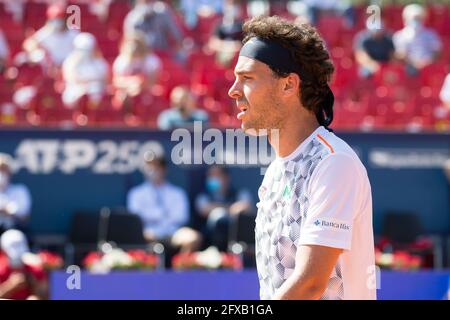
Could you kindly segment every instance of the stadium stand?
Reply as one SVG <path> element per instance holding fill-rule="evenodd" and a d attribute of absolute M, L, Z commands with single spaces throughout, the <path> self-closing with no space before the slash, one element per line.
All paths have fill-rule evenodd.
<path fill-rule="evenodd" d="M 197 25 L 190 30 L 181 15 L 173 5 L 171 9 L 176 16 L 176 21 L 185 34 L 183 45 L 188 58 L 185 62 L 177 60 L 171 52 L 156 52 L 162 61 L 163 71 L 159 80 L 151 90 L 133 99 L 130 110 L 116 110 L 111 107 L 111 92 L 105 95 L 100 107 L 94 110 L 82 106 L 74 110 L 65 109 L 60 100 L 63 87 L 60 76 L 36 64 L 18 63 L 17 54 L 21 52 L 24 39 L 45 24 L 47 4 L 41 1 L 26 1 L 22 21 L 16 21 L 11 13 L 6 10 L 4 3 L 0 1 L 0 28 L 4 33 L 11 53 L 6 69 L 0 77 L 0 125 L 20 127 L 39 126 L 64 126 L 121 127 L 136 126 L 155 127 L 158 113 L 167 108 L 171 89 L 178 85 L 187 85 L 198 97 L 202 108 L 210 113 L 212 127 L 233 127 L 238 125 L 233 104 L 226 94 L 225 88 L 233 82 L 232 66 L 217 65 L 214 55 L 204 50 L 207 43 L 221 19 L 221 15 L 216 13 L 208 16 L 200 16 Z M 395 63 L 383 66 L 371 79 L 361 80 L 357 74 L 357 68 L 352 49 L 352 42 L 357 32 L 363 29 L 366 13 L 362 6 L 355 6 L 356 22 L 350 29 L 345 23 L 343 17 L 332 15 L 322 15 L 316 26 L 326 40 L 336 67 L 336 74 L 332 84 L 336 97 L 336 117 L 334 128 L 348 130 L 437 130 L 448 131 L 450 127 L 450 112 L 443 114 L 436 111 L 440 109 L 439 92 L 448 71 L 450 48 L 450 8 L 444 4 L 432 4 L 427 6 L 428 14 L 427 25 L 437 31 L 443 43 L 442 53 L 437 62 L 423 69 L 416 79 L 406 75 L 403 66 Z M 85 1 L 70 1 L 81 8 L 81 31 L 91 33 L 96 37 L 100 50 L 110 66 L 117 56 L 123 32 L 123 21 L 132 6 L 128 0 L 112 0 L 104 18 L 93 14 Z M 401 17 L 403 6 L 397 5 L 383 6 L 383 17 L 386 27 L 393 32 L 403 28 Z M 12 97 L 23 89 L 32 96 L 27 103 L 20 104 Z M 283 16 L 292 16 L 285 6 L 276 5 L 273 10 Z M 243 9 L 245 18 L 248 13 Z"/>

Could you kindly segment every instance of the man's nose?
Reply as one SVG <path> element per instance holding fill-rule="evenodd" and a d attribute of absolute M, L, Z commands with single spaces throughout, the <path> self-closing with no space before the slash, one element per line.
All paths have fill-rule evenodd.
<path fill-rule="evenodd" d="M 239 81 L 237 80 L 236 80 L 231 87 L 228 92 L 228 94 L 231 98 L 236 99 L 240 99 L 238 98 L 242 97 L 242 91 L 240 87 Z"/>

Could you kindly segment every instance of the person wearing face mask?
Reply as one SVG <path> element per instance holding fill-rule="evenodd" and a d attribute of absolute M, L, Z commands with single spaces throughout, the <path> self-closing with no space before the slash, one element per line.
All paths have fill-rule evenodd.
<path fill-rule="evenodd" d="M 186 192 L 182 189 L 172 184 L 166 180 L 167 168 L 167 164 L 163 155 L 159 155 L 152 151 L 145 153 L 143 171 L 145 179 L 143 183 L 131 189 L 128 194 L 127 199 L 127 209 L 132 213 L 136 214 L 141 217 L 144 227 L 144 236 L 149 243 L 159 242 L 164 245 L 166 252 L 166 266 L 170 266 L 171 257 L 178 251 L 191 252 L 197 250 L 201 243 L 201 237 L 199 233 L 187 226 L 190 216 L 188 198 Z"/>
<path fill-rule="evenodd" d="M 153 53 L 146 43 L 144 36 L 141 32 L 135 32 L 125 37 L 122 42 L 119 55 L 115 60 L 113 64 L 113 83 L 115 91 L 113 102 L 117 108 L 122 106 L 128 97 L 134 97 L 145 91 L 150 91 L 152 87 L 158 79 L 162 67 L 162 63 L 158 56 Z"/>
<path fill-rule="evenodd" d="M 221 251 L 225 251 L 228 249 L 229 233 L 229 229 L 231 217 L 241 214 L 252 212 L 252 205 L 253 201 L 250 193 L 247 189 L 236 190 L 231 186 L 230 175 L 225 167 L 217 165 L 213 165 L 208 169 L 205 187 L 205 191 L 198 195 L 195 201 L 195 207 L 203 223 L 202 230 L 203 228 L 207 240 L 211 245 L 215 246 Z"/>
<path fill-rule="evenodd" d="M 195 121 L 200 121 L 205 125 L 208 121 L 208 115 L 206 112 L 195 107 L 195 99 L 186 86 L 176 86 L 171 93 L 171 108 L 167 110 L 162 111 L 158 117 L 158 127 L 162 130 L 170 130 L 182 127 L 192 127 Z"/>
<path fill-rule="evenodd" d="M 385 28 L 383 22 L 379 27 L 381 28 L 375 28 L 368 23 L 367 24 L 367 28 L 356 35 L 354 42 L 354 49 L 356 61 L 358 62 L 359 68 L 359 73 L 361 77 L 365 78 L 369 77 L 375 73 L 380 69 L 381 64 L 385 64 L 390 62 L 394 55 L 394 45 L 392 40 L 392 36 Z"/>
<path fill-rule="evenodd" d="M 73 47 L 73 42 L 79 31 L 75 29 L 68 29 L 66 25 L 66 7 L 58 2 L 49 6 L 47 10 L 47 21 L 45 25 L 24 41 L 23 46 L 25 52 L 29 55 L 29 59 L 35 62 L 46 62 L 46 57 L 49 58 L 51 64 L 57 68 L 60 68 L 64 61 L 72 51 Z"/>
<path fill-rule="evenodd" d="M 411 75 L 415 75 L 423 68 L 432 63 L 436 60 L 441 50 L 442 45 L 438 35 L 435 31 L 429 28 L 425 27 L 426 11 L 421 5 L 415 4 L 410 4 L 405 7 L 402 14 L 405 27 L 393 34 L 393 40 L 395 48 L 395 56 L 406 64 L 407 72 Z"/>
<path fill-rule="evenodd" d="M 89 33 L 80 33 L 74 40 L 74 50 L 63 63 L 63 77 L 65 85 L 65 90 L 63 91 L 62 98 L 64 104 L 69 107 L 75 107 L 77 103 L 83 96 L 87 96 L 91 105 L 97 105 L 105 93 L 108 75 L 108 65 L 98 49 L 95 37 Z"/>
<path fill-rule="evenodd" d="M 12 160 L 10 156 L 6 154 L 0 154 L 0 234 L 11 228 L 19 228 L 23 229 L 26 227 L 26 223 L 29 217 L 31 208 L 31 197 L 28 189 L 25 185 L 17 184 L 11 184 L 12 169 L 11 166 Z"/>
<path fill-rule="evenodd" d="M 0 245 L 1 249 L 0 256 L 0 299 L 12 299 L 16 300 L 31 299 L 48 299 L 48 286 L 47 277 L 44 270 L 33 254 L 31 254 L 25 235 L 20 230 L 9 230 L 0 237 Z"/>

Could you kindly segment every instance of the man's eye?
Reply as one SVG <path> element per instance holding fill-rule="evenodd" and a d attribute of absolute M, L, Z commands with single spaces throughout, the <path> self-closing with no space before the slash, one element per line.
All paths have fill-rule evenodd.
<path fill-rule="evenodd" d="M 248 80 L 252 78 L 248 76 L 243 76 L 243 79 Z"/>

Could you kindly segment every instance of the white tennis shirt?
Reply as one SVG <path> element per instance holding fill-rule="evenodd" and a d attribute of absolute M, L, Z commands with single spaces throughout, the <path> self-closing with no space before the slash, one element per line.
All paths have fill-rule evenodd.
<path fill-rule="evenodd" d="M 267 170 L 261 186 L 258 191 L 259 199 L 255 230 L 256 238 L 256 257 L 261 299 L 271 299 L 275 292 L 288 278 L 294 270 L 297 249 L 303 245 L 318 245 L 344 249 L 333 270 L 326 290 L 320 299 L 376 299 L 376 289 L 374 285 L 374 246 L 372 222 L 372 202 L 370 185 L 366 170 L 356 154 L 349 145 L 323 127 L 319 127 L 288 156 L 283 158 L 278 157 L 272 162 Z"/>

